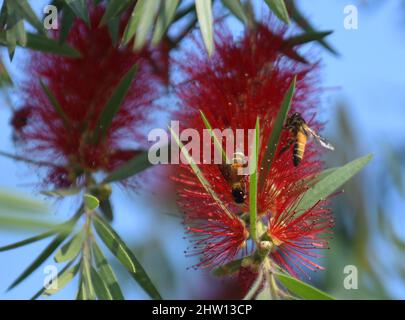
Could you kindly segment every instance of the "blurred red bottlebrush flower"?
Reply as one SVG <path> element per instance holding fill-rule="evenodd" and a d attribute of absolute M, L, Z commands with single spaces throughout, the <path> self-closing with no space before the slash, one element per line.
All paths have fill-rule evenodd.
<path fill-rule="evenodd" d="M 145 140 L 140 132 L 147 123 L 149 110 L 156 107 L 153 102 L 160 95 L 162 82 L 156 71 L 149 62 L 154 49 L 146 48 L 138 52 L 133 52 L 131 44 L 127 47 L 114 46 L 107 27 L 98 25 L 105 10 L 103 6 L 90 7 L 91 28 L 81 20 L 76 18 L 71 28 L 66 42 L 81 53 L 81 58 L 73 58 L 30 51 L 30 58 L 27 69 L 27 76 L 22 85 L 24 100 L 23 107 L 14 115 L 13 126 L 19 132 L 24 144 L 22 151 L 32 158 L 54 163 L 55 167 L 49 167 L 46 181 L 58 187 L 66 187 L 82 181 L 84 173 L 103 171 L 109 172 L 135 155 L 136 151 L 130 149 L 141 147 L 135 143 Z M 96 143 L 88 141 L 96 127 L 103 109 L 121 79 L 136 63 L 138 67 L 138 71 L 122 104 L 103 140 Z M 40 79 L 46 84 L 59 103 L 67 121 L 63 121 L 50 102 L 40 84 Z M 28 122 L 25 117 L 23 124 L 20 120 L 20 113 L 29 116 Z M 59 37 L 55 32 L 54 37 Z M 122 23 L 122 29 L 126 25 Z"/>
<path fill-rule="evenodd" d="M 260 117 L 260 137 L 259 162 L 264 156 L 267 144 L 284 97 L 293 77 L 297 76 L 297 83 L 290 113 L 299 112 L 311 128 L 319 131 L 322 126 L 315 118 L 320 90 L 317 76 L 318 62 L 307 65 L 291 59 L 290 51 L 286 54 L 285 41 L 288 31 L 285 27 L 273 26 L 274 20 L 267 25 L 259 24 L 255 30 L 248 31 L 236 42 L 227 30 L 217 34 L 215 53 L 208 60 L 201 44 L 197 42 L 198 50 L 190 50 L 178 63 L 185 76 L 178 87 L 178 93 L 182 106 L 179 116 L 182 127 L 198 129 L 201 137 L 205 126 L 198 111 L 203 111 L 213 128 L 223 129 L 254 129 L 257 117 Z M 313 251 L 327 246 L 327 241 L 321 237 L 332 225 L 331 215 L 325 207 L 326 202 L 319 203 L 304 213 L 293 211 L 308 186 L 302 181 L 313 177 L 321 171 L 320 150 L 309 142 L 304 157 L 298 168 L 293 165 L 293 147 L 280 154 L 281 150 L 292 136 L 290 132 L 283 130 L 276 157 L 258 192 L 258 211 L 260 220 L 268 226 L 268 235 L 274 244 L 270 257 L 293 274 L 318 267 L 308 259 L 318 257 Z M 249 252 L 249 244 L 247 248 L 249 200 L 248 196 L 242 205 L 236 204 L 231 193 L 231 186 L 221 173 L 218 164 L 203 164 L 199 166 L 204 176 L 230 212 L 231 216 L 226 214 L 205 190 L 189 166 L 181 164 L 174 169 L 173 179 L 177 185 L 179 196 L 178 202 L 185 215 L 185 224 L 189 226 L 188 231 L 198 238 L 192 254 L 202 254 L 202 261 L 195 266 L 213 267 Z M 245 188 L 249 191 L 249 178 L 244 179 Z M 247 146 L 243 150 L 247 155 Z M 263 172 L 264 163 L 259 173 Z"/>

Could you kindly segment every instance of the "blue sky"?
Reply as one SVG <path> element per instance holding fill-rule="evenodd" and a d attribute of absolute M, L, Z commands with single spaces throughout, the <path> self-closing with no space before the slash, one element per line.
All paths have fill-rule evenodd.
<path fill-rule="evenodd" d="M 350 115 L 363 142 L 364 153 L 374 152 L 377 161 L 366 169 L 365 173 L 372 183 L 377 183 L 374 179 L 374 170 L 380 156 L 380 141 L 396 142 L 399 134 L 403 135 L 405 92 L 404 64 L 405 50 L 404 34 L 405 28 L 404 17 L 398 12 L 401 4 L 401 0 L 392 0 L 374 9 L 359 7 L 359 30 L 345 30 L 343 26 L 344 7 L 353 2 L 341 0 L 302 0 L 297 3 L 319 30 L 335 30 L 328 39 L 341 54 L 338 58 L 321 49 L 319 51 L 323 58 L 323 74 L 324 86 L 335 89 L 325 92 L 321 117 L 328 120 L 330 124 L 324 135 L 332 135 L 336 125 L 334 119 L 338 102 L 343 101 L 349 106 Z M 159 194 L 148 195 L 143 194 L 131 195 L 116 188 L 114 192 L 113 203 L 118 213 L 114 225 L 126 241 L 136 244 L 143 242 L 152 231 L 157 235 L 164 235 L 163 247 L 170 258 L 177 279 L 184 279 L 188 281 L 178 281 L 173 291 L 163 292 L 164 296 L 172 298 L 187 298 L 187 287 L 204 288 L 201 271 L 186 270 L 186 267 L 192 265 L 192 261 L 182 254 L 188 244 L 183 239 L 184 233 L 179 221 L 167 215 L 160 215 L 158 206 L 150 205 Z M 0 253 L 0 299 L 20 299 L 29 298 L 42 286 L 43 276 L 42 267 L 20 286 L 6 294 L 5 288 L 17 277 L 49 240 L 41 242 L 16 250 Z M 23 163 L 17 164 L 0 156 L 1 177 L 0 186 L 21 191 L 34 195 L 32 187 L 38 180 Z M 2 131 L 0 142 L 0 150 L 13 150 L 11 135 L 8 124 L 10 113 L 4 103 L 0 108 L 0 127 Z M 27 237 L 28 233 L 0 230 L 0 245 L 11 243 Z M 69 216 L 74 203 L 56 204 L 53 209 L 55 217 L 62 220 Z M 146 298 L 136 284 L 129 282 L 124 278 L 128 298 Z M 76 283 L 72 283 L 54 298 L 71 298 L 75 295 Z M 153 259 L 145 256 L 146 269 L 156 263 Z M 18 49 L 15 61 L 23 60 L 23 53 Z M 48 1 L 35 1 L 37 8 Z M 18 65 L 11 67 L 14 74 L 18 74 Z M 398 295 L 402 295 L 402 291 L 394 289 Z M 151 276 L 158 278 L 160 273 L 156 273 Z M 362 155 L 354 153 L 353 158 Z M 19 102 L 14 94 L 14 102 Z"/>

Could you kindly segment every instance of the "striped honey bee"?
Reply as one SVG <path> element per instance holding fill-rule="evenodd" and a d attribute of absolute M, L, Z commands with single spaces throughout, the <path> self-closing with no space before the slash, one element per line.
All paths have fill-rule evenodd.
<path fill-rule="evenodd" d="M 312 137 L 323 147 L 330 150 L 334 150 L 334 147 L 324 138 L 320 136 L 312 129 L 308 126 L 306 122 L 303 118 L 300 113 L 296 112 L 287 118 L 285 128 L 292 133 L 293 137 L 281 151 L 280 154 L 287 150 L 294 143 L 293 158 L 293 162 L 295 166 L 298 166 L 303 158 L 305 151 L 306 145 L 310 137 Z"/>
<path fill-rule="evenodd" d="M 243 168 L 247 166 L 244 153 L 240 152 L 235 152 L 232 159 L 232 163 L 219 166 L 220 170 L 226 181 L 230 184 L 232 196 L 236 204 L 243 204 L 247 197 L 245 187 L 243 181 L 245 175 L 239 174 L 239 169 Z"/>

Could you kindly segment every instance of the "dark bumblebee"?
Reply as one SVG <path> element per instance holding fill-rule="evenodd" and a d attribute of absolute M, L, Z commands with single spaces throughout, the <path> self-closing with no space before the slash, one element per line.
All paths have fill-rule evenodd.
<path fill-rule="evenodd" d="M 294 143 L 293 160 L 294 166 L 298 166 L 303 158 L 308 140 L 312 136 L 321 146 L 330 150 L 334 150 L 334 148 L 327 140 L 320 136 L 313 130 L 308 126 L 306 122 L 303 118 L 300 113 L 296 112 L 289 116 L 286 121 L 285 128 L 291 132 L 293 137 L 281 151 L 280 154 L 287 150 Z"/>
<path fill-rule="evenodd" d="M 235 152 L 231 164 L 220 165 L 219 168 L 226 181 L 230 184 L 231 188 L 231 192 L 235 203 L 239 204 L 243 204 L 247 196 L 245 188 L 243 183 L 244 175 L 239 174 L 238 169 L 245 167 L 245 155 L 240 152 Z"/>

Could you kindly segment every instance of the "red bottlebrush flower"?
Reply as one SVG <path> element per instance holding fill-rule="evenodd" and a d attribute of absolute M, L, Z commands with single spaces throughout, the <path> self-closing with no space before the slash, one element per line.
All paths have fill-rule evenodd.
<path fill-rule="evenodd" d="M 57 187 L 64 187 L 81 182 L 84 174 L 99 171 L 109 172 L 135 155 L 143 140 L 142 130 L 148 122 L 148 110 L 156 107 L 153 102 L 161 92 L 162 81 L 150 63 L 152 49 L 145 48 L 139 52 L 133 52 L 131 44 L 127 47 L 114 46 L 107 27 L 99 25 L 105 10 L 102 5 L 90 8 L 91 27 L 87 26 L 81 19 L 76 19 L 71 28 L 67 40 L 68 44 L 81 52 L 81 58 L 73 58 L 30 51 L 30 58 L 27 70 L 27 76 L 22 85 L 25 103 L 23 108 L 17 113 L 26 112 L 30 115 L 30 121 L 20 130 L 25 142 L 23 151 L 35 159 L 55 163 L 54 167 L 48 168 L 47 182 L 52 183 Z M 104 107 L 121 79 L 136 63 L 138 67 L 138 72 L 118 112 L 115 116 L 103 140 L 96 143 L 89 142 L 89 138 L 95 130 Z M 41 87 L 39 79 L 46 84 L 59 103 L 67 121 L 63 121 L 52 105 Z"/>
<path fill-rule="evenodd" d="M 181 57 L 179 64 L 185 76 L 178 88 L 178 93 L 182 106 L 179 116 L 182 127 L 196 129 L 202 138 L 205 126 L 198 111 L 203 111 L 213 128 L 230 129 L 235 133 L 237 129 L 254 129 L 257 116 L 261 121 L 259 160 L 263 159 L 276 117 L 293 78 L 298 78 L 290 113 L 299 112 L 311 128 L 319 131 L 322 126 L 315 119 L 319 90 L 317 74 L 318 62 L 307 65 L 292 59 L 290 54 L 286 54 L 285 39 L 288 33 L 285 27 L 270 27 L 274 21 L 267 25 L 259 24 L 255 30 L 249 31 L 236 42 L 228 32 L 217 34 L 215 53 L 208 59 L 201 44 L 197 44 L 200 50 L 194 50 Z M 305 155 L 298 167 L 293 164 L 293 146 L 283 153 L 279 153 L 292 136 L 288 130 L 283 130 L 276 156 L 270 169 L 264 179 L 264 184 L 258 189 L 258 215 L 262 222 L 268 225 L 268 234 L 274 245 L 270 256 L 294 275 L 294 270 L 314 269 L 318 266 L 307 258 L 317 258 L 314 250 L 327 247 L 326 240 L 322 236 L 332 225 L 330 213 L 323 202 L 301 214 L 293 211 L 308 186 L 301 181 L 315 177 L 323 167 L 320 158 L 321 151 L 310 142 L 306 146 Z M 242 250 L 246 245 L 248 225 L 249 199 L 245 198 L 242 204 L 236 204 L 231 191 L 231 183 L 224 176 L 218 164 L 201 164 L 199 169 L 232 215 L 227 216 L 201 184 L 188 165 L 178 165 L 173 179 L 177 184 L 179 196 L 178 202 L 185 215 L 185 223 L 192 226 L 188 230 L 200 238 L 196 252 L 202 254 L 202 262 L 196 266 L 212 267 L 248 253 L 250 249 Z M 244 189 L 249 191 L 249 178 L 245 177 L 242 182 Z M 247 154 L 246 140 L 243 151 Z M 263 172 L 263 163 L 259 175 Z"/>
<path fill-rule="evenodd" d="M 328 248 L 328 235 L 330 234 L 333 223 L 333 217 L 330 210 L 323 207 L 324 203 L 313 207 L 300 214 L 293 210 L 286 209 L 275 213 L 271 218 L 268 228 L 268 234 L 275 247 L 271 254 L 274 259 L 279 265 L 283 267 L 291 274 L 297 276 L 299 272 L 308 276 L 306 269 L 312 271 L 324 268 L 310 259 L 322 257 L 316 251 L 319 249 L 324 249 Z"/>

